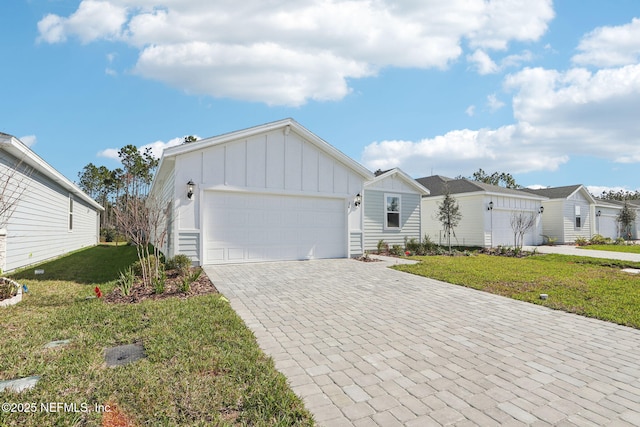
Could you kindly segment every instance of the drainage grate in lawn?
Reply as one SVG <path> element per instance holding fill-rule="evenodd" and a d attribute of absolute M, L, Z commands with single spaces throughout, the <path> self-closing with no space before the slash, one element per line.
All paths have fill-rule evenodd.
<path fill-rule="evenodd" d="M 142 343 L 135 343 L 133 344 L 123 345 L 105 349 L 105 359 L 107 366 L 112 367 L 125 365 L 146 357 Z"/>

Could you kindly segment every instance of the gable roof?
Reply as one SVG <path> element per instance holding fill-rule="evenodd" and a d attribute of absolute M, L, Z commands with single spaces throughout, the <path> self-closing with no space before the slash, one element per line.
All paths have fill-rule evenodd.
<path fill-rule="evenodd" d="M 291 118 L 281 120 L 241 130 L 231 132 L 165 149 L 162 154 L 157 171 L 151 186 L 150 192 L 152 192 L 156 182 L 165 172 L 166 168 L 174 161 L 176 156 L 196 151 L 202 150 L 206 148 L 246 138 L 280 129 L 289 132 L 293 131 L 327 154 L 339 161 L 367 180 L 371 179 L 375 176 L 362 165 L 343 153 L 339 150 L 310 131 Z"/>
<path fill-rule="evenodd" d="M 104 208 L 83 191 L 75 184 L 68 179 L 41 158 L 14 136 L 0 132 L 0 150 L 5 151 L 34 170 L 56 183 L 73 195 L 82 200 L 99 211 L 104 211 Z"/>
<path fill-rule="evenodd" d="M 512 196 L 528 198 L 542 199 L 546 196 L 529 194 L 518 189 L 513 189 L 471 180 L 464 178 L 454 179 L 438 175 L 421 178 L 415 180 L 430 190 L 432 196 L 439 196 L 444 195 L 447 191 L 451 194 L 459 194 L 483 192 L 492 194 Z"/>
<path fill-rule="evenodd" d="M 409 185 L 413 187 L 417 192 L 423 195 L 430 195 L 430 190 L 422 185 L 399 168 L 395 168 L 378 174 L 372 179 L 364 183 L 364 187 L 370 186 L 392 176 L 397 176 Z"/>
<path fill-rule="evenodd" d="M 535 194 L 541 195 L 549 198 L 550 199 L 567 199 L 578 191 L 582 191 L 585 195 L 588 200 L 592 203 L 596 203 L 596 200 L 594 198 L 582 184 L 577 184 L 575 185 L 564 186 L 556 187 L 551 187 L 539 189 L 522 189 L 525 191 Z"/>

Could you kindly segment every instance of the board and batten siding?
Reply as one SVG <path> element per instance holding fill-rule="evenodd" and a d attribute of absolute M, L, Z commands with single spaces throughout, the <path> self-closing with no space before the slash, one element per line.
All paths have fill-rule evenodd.
<path fill-rule="evenodd" d="M 17 203 L 16 208 L 7 225 L 7 241 L 6 270 L 11 270 L 44 261 L 79 249 L 96 245 L 99 241 L 99 212 L 80 198 L 74 196 L 67 190 L 38 172 L 28 168 L 25 174 L 17 178 L 25 189 Z M 4 152 L 0 160 L 0 166 L 4 171 L 11 170 L 16 162 Z M 73 212 L 69 211 L 72 202 Z M 70 216 L 73 225 L 70 229 Z"/>
<path fill-rule="evenodd" d="M 337 198 L 344 201 L 345 228 L 343 239 L 346 254 L 361 255 L 362 220 L 360 210 L 354 207 L 352 201 L 356 195 L 363 192 L 364 176 L 362 171 L 356 171 L 348 161 L 343 162 L 340 154 L 332 152 L 332 147 L 324 148 L 325 143 L 296 130 L 302 127 L 292 122 L 290 126 L 276 127 L 253 134 L 241 130 L 236 139 L 232 134 L 202 140 L 164 152 L 171 160 L 166 162 L 167 175 L 172 175 L 174 192 L 173 205 L 174 218 L 172 222 L 174 247 L 168 249 L 171 255 L 182 253 L 189 255 L 196 262 L 205 262 L 207 235 L 202 228 L 209 214 L 204 203 L 205 195 L 214 192 L 229 192 L 248 195 L 300 196 L 326 199 L 328 203 Z M 195 183 L 195 196 L 190 200 L 186 198 L 186 183 L 191 180 Z"/>
<path fill-rule="evenodd" d="M 364 232 L 365 250 L 370 251 L 376 250 L 379 241 L 384 240 L 389 246 L 398 245 L 404 247 L 405 237 L 408 239 L 414 238 L 420 241 L 421 226 L 420 209 L 421 195 L 414 193 L 397 193 L 391 190 L 387 191 L 375 190 L 366 189 L 364 193 L 363 203 L 364 207 Z M 385 194 L 395 194 L 399 195 L 401 199 L 400 214 L 400 229 L 385 229 Z"/>
<path fill-rule="evenodd" d="M 481 194 L 463 196 L 457 195 L 452 195 L 458 203 L 462 217 L 459 224 L 454 230 L 455 234 L 451 239 L 452 245 L 477 246 L 484 246 L 486 237 L 484 206 L 484 196 Z M 447 238 L 444 232 L 442 224 L 437 218 L 439 206 L 443 199 L 443 196 L 423 198 L 422 206 L 422 222 L 423 234 L 428 236 L 435 243 L 443 245 L 447 244 Z"/>
<path fill-rule="evenodd" d="M 592 236 L 592 222 L 591 207 L 589 201 L 584 198 L 580 192 L 576 192 L 565 201 L 563 208 L 564 243 L 574 242 L 578 238 L 590 239 Z M 575 220 L 575 215 L 576 207 L 580 207 L 581 227 L 576 227 Z"/>

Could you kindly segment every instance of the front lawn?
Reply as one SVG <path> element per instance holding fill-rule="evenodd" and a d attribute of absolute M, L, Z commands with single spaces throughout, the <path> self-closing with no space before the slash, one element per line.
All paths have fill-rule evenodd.
<path fill-rule="evenodd" d="M 494 256 L 478 255 L 467 257 L 450 257 L 446 256 L 414 257 L 421 260 L 419 264 L 394 266 L 395 269 L 521 300 L 633 327 L 640 328 L 640 276 L 621 272 L 622 267 L 640 268 L 640 263 L 555 255 L 540 255 L 523 258 L 513 258 Z M 539 298 L 542 293 L 550 295 L 546 301 Z"/>
<path fill-rule="evenodd" d="M 0 412 L 0 426 L 85 425 L 116 425 L 112 418 L 127 418 L 137 425 L 175 426 L 182 425 L 313 425 L 312 417 L 289 387 L 284 376 L 275 369 L 273 361 L 261 352 L 252 334 L 220 294 L 146 301 L 136 304 L 106 304 L 103 299 L 89 298 L 97 284 L 105 294 L 111 290 L 121 262 L 126 265 L 135 259 L 135 250 L 129 254 L 130 246 L 92 248 L 38 267 L 46 273 L 34 277 L 32 269 L 16 274 L 30 290 L 21 304 L 0 310 L 0 323 L 3 329 L 0 350 L 0 381 L 36 375 L 42 377 L 35 388 L 18 394 L 2 392 L 3 403 L 36 403 L 35 413 Z M 107 368 L 104 358 L 104 350 L 115 345 L 142 343 L 147 357 L 125 366 Z M 53 348 L 43 348 L 50 341 L 71 339 L 69 345 Z M 77 281 L 69 270 L 77 267 L 79 272 Z M 107 405 L 112 409 L 112 413 L 100 413 Z M 53 401 L 56 412 L 46 412 Z M 91 279 L 91 270 L 97 279 Z"/>
<path fill-rule="evenodd" d="M 597 250 L 618 252 L 633 253 L 640 254 L 640 245 L 588 245 L 584 246 L 581 246 L 578 248 L 583 249 Z"/>

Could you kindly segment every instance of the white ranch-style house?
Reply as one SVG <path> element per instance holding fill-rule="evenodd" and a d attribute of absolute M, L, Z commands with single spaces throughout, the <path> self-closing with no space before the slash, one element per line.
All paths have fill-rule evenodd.
<path fill-rule="evenodd" d="M 287 119 L 166 149 L 163 154 L 149 194 L 169 209 L 169 236 L 164 242 L 157 242 L 164 254 L 170 256 L 180 253 L 189 255 L 195 264 L 208 264 L 349 257 L 362 255 L 364 242 L 362 201 L 366 182 L 374 178 L 371 172 L 292 119 Z"/>
<path fill-rule="evenodd" d="M 435 243 L 444 244 L 445 238 L 442 225 L 437 218 L 438 207 L 448 191 L 457 201 L 462 217 L 460 223 L 454 230 L 455 236 L 452 240 L 453 245 L 491 247 L 498 246 L 515 246 L 515 237 L 511 222 L 513 216 L 521 215 L 533 218 L 534 226 L 524 234 L 522 244 L 527 245 L 538 245 L 542 243 L 543 219 L 543 203 L 547 198 L 543 196 L 531 194 L 521 191 L 464 179 L 454 179 L 436 175 L 417 179 L 417 180 L 432 193 L 422 199 L 422 231 L 430 237 Z"/>

